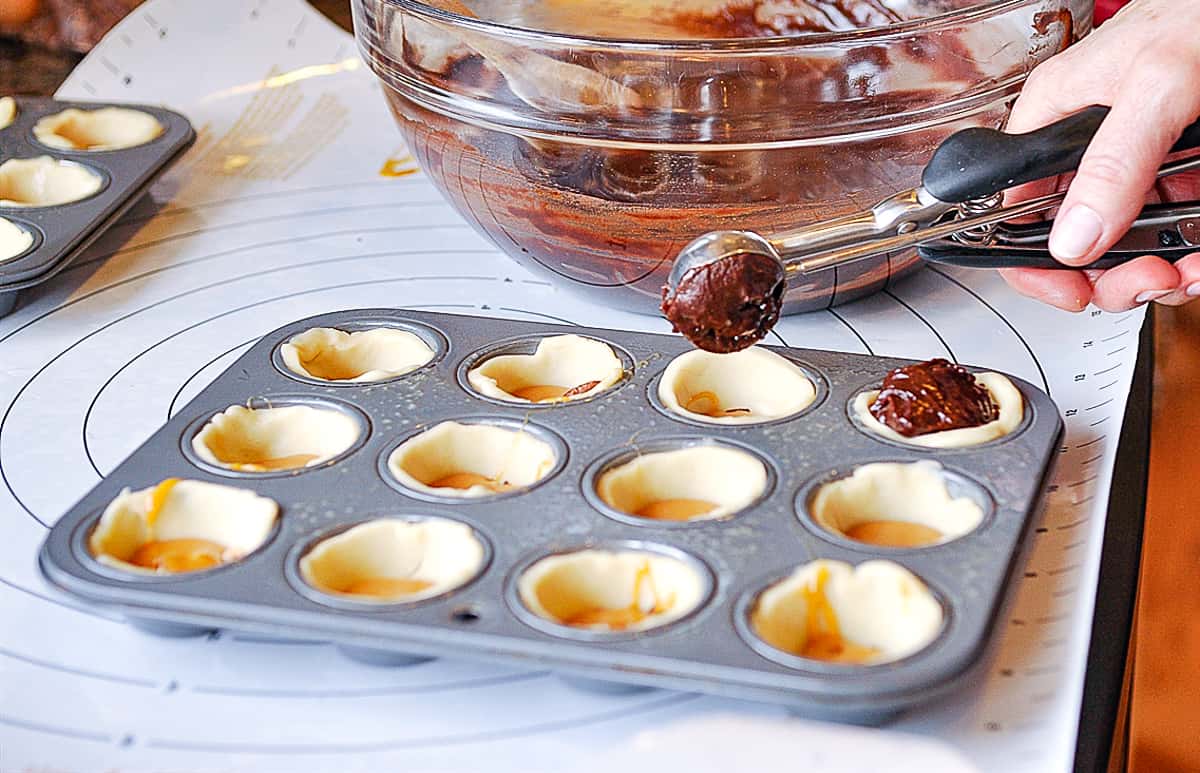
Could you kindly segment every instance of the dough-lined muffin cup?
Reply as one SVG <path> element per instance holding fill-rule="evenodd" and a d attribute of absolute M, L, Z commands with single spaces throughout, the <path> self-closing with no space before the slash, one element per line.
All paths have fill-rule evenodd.
<path fill-rule="evenodd" d="M 104 151 L 130 148 L 149 143 L 163 134 L 164 128 L 157 118 L 140 110 L 118 107 L 106 107 L 90 110 L 71 108 L 39 119 L 33 127 L 34 138 L 40 143 L 56 149 L 74 151 Z"/>
<path fill-rule="evenodd" d="M 346 453 L 362 439 L 364 428 L 351 414 L 338 408 L 296 404 L 257 408 L 234 405 L 210 418 L 192 439 L 190 445 L 194 455 L 207 464 L 227 470 L 246 473 L 268 473 L 302 469 L 326 463 Z"/>
<path fill-rule="evenodd" d="M 581 548 L 543 557 L 530 564 L 516 576 L 515 585 L 517 600 L 544 628 L 560 635 L 571 635 L 575 630 L 602 635 L 640 632 L 662 627 L 689 615 L 703 605 L 710 593 L 711 578 L 697 561 L 689 557 L 647 548 L 615 547 Z"/>
<path fill-rule="evenodd" d="M 856 424 L 867 432 L 900 444 L 934 449 L 938 448 L 945 449 L 971 447 L 1009 436 L 1022 424 L 1024 417 L 1024 400 L 1018 388 L 1005 375 L 989 372 L 974 374 L 976 380 L 988 391 L 999 410 L 997 418 L 984 425 L 947 430 L 909 437 L 904 436 L 878 420 L 869 410 L 881 391 L 876 388 L 861 392 L 854 397 L 850 406 L 850 413 Z"/>
<path fill-rule="evenodd" d="M 0 97 L 0 130 L 8 128 L 16 118 L 17 112 L 17 107 L 14 99 L 10 96 Z"/>
<path fill-rule="evenodd" d="M 727 518 L 751 506 L 767 493 L 771 478 L 767 466 L 749 451 L 719 443 L 701 443 L 685 447 L 634 453 L 631 457 L 619 458 L 601 468 L 595 478 L 594 490 L 597 498 L 616 512 L 650 522 L 663 521 L 703 521 Z"/>
<path fill-rule="evenodd" d="M 125 489 L 109 503 L 87 539 L 87 550 L 100 564 L 137 575 L 183 574 L 230 564 L 240 560 L 262 546 L 272 533 L 279 511 L 277 503 L 248 490 L 200 481 L 168 479 L 156 486 L 138 490 Z M 173 546 L 179 550 L 185 563 L 192 563 L 190 567 L 172 567 L 166 560 L 157 568 L 151 568 L 150 562 L 161 549 L 170 550 Z M 203 558 L 199 564 L 187 561 L 189 554 Z"/>
<path fill-rule="evenodd" d="M 442 595 L 466 584 L 475 578 L 483 568 L 488 554 L 484 544 L 472 528 L 464 523 L 440 517 L 381 518 L 361 523 L 314 543 L 298 560 L 298 574 L 310 588 L 324 595 L 366 604 L 393 604 L 410 603 Z"/>
<path fill-rule="evenodd" d="M 808 496 L 805 507 L 814 524 L 830 533 L 852 541 L 875 546 L 907 548 L 939 544 L 959 538 L 977 529 L 988 513 L 990 501 L 982 489 L 958 475 L 949 473 L 935 460 L 921 460 L 916 462 L 876 462 L 857 466 L 851 474 L 821 483 Z M 951 482 L 965 493 L 951 493 Z"/>
<path fill-rule="evenodd" d="M 444 421 L 401 442 L 386 458 L 386 469 L 403 488 L 427 497 L 455 499 L 474 499 L 515 493 L 529 488 L 548 477 L 562 461 L 562 452 L 544 438 L 542 430 L 520 425 L 511 426 L 505 423 Z"/>
<path fill-rule="evenodd" d="M 285 367 L 294 374 L 304 378 L 333 383 L 370 383 L 398 377 L 412 372 L 431 362 L 436 356 L 434 349 L 418 335 L 408 330 L 392 327 L 378 326 L 349 332 L 333 328 L 322 327 L 312 328 L 296 335 L 280 346 L 279 355 Z"/>
<path fill-rule="evenodd" d="M 762 654 L 785 665 L 802 668 L 808 663 L 835 663 L 848 667 L 862 667 L 897 661 L 912 656 L 936 640 L 944 627 L 945 611 L 935 596 L 921 580 L 899 564 L 884 560 L 872 560 L 854 566 L 838 561 L 819 559 L 798 567 L 792 574 L 762 590 L 747 608 L 747 631 L 753 646 Z M 831 631 L 835 631 L 842 649 L 829 644 Z M 840 651 L 843 659 L 827 656 L 832 649 Z M 821 657 L 812 657 L 813 647 L 827 653 Z"/>
<path fill-rule="evenodd" d="M 4 217 L 0 217 L 0 263 L 15 259 L 27 253 L 36 243 L 37 237 L 32 230 Z"/>
<path fill-rule="evenodd" d="M 625 366 L 611 346 L 599 340 L 572 334 L 540 338 L 533 353 L 498 353 L 485 356 L 466 372 L 466 380 L 471 389 L 486 397 L 510 403 L 561 403 L 592 397 L 614 386 L 624 378 Z"/>
<path fill-rule="evenodd" d="M 0 207 L 45 207 L 69 204 L 94 196 L 104 185 L 104 179 L 98 173 L 79 163 L 55 159 L 48 156 L 40 156 L 32 158 L 10 159 L 0 164 Z"/>
<path fill-rule="evenodd" d="M 657 397 L 668 414 L 707 424 L 730 425 L 757 424 L 780 420 L 801 413 L 816 401 L 819 387 L 805 370 L 790 360 L 767 349 L 755 346 L 738 352 L 719 354 L 698 350 L 690 351 L 673 359 L 658 381 Z"/>

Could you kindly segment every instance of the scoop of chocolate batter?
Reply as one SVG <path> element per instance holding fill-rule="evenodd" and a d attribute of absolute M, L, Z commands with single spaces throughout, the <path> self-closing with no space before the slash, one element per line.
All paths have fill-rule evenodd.
<path fill-rule="evenodd" d="M 947 430 L 985 425 L 997 418 L 999 410 L 988 391 L 965 368 L 942 359 L 935 359 L 893 370 L 886 375 L 880 393 L 870 407 L 871 413 L 880 421 L 903 436 L 912 437 Z"/>
<path fill-rule="evenodd" d="M 716 353 L 727 353 L 745 349 L 763 338 L 779 319 L 785 287 L 777 262 L 766 256 L 750 253 L 740 253 L 691 269 L 682 276 L 673 294 L 664 286 L 661 309 L 674 328 L 699 348 Z"/>

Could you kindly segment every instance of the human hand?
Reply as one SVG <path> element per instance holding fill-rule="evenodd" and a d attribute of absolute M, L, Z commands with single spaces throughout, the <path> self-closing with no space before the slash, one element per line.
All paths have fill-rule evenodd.
<path fill-rule="evenodd" d="M 1018 201 L 1055 190 L 1070 190 L 1057 215 L 1049 243 L 1050 251 L 1059 261 L 1072 266 L 1086 265 L 1104 254 L 1128 229 L 1146 202 L 1200 198 L 1200 175 L 1179 175 L 1156 183 L 1156 171 L 1183 130 L 1200 115 L 1200 42 L 1192 34 L 1200 23 L 1200 4 L 1192 0 L 1135 0 L 1093 34 L 1034 70 L 1014 107 L 1007 126 L 1009 133 L 1026 133 L 1097 103 L 1113 107 L 1085 154 L 1073 178 L 1049 179 L 1011 190 L 1005 200 Z M 1200 251 L 1172 264 L 1160 258 L 1147 255 L 1107 271 L 1079 270 L 1007 269 L 1000 273 L 1016 291 L 1068 311 L 1082 311 L 1090 302 L 1107 311 L 1122 311 L 1150 301 L 1178 305 L 1200 296 Z"/>

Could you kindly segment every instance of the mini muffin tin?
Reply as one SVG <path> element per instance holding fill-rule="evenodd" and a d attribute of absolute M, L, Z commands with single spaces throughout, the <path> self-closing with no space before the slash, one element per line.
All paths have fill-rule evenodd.
<path fill-rule="evenodd" d="M 176 112 L 153 106 L 63 101 L 47 98 L 15 97 L 17 112 L 13 123 L 0 131 L 0 162 L 44 156 L 82 166 L 101 177 L 101 188 L 93 196 L 56 206 L 0 206 L 0 217 L 9 220 L 33 235 L 33 245 L 21 255 L 0 262 L 0 316 L 8 314 L 15 306 L 19 291 L 47 280 L 64 268 L 124 214 L 195 140 L 195 132 L 187 119 Z M 125 149 L 103 150 L 64 150 L 43 145 L 33 136 L 33 128 L 39 119 L 72 108 L 92 110 L 104 107 L 120 107 L 142 111 L 155 117 L 163 127 L 163 133 L 150 142 Z"/>
<path fill-rule="evenodd" d="M 292 323 L 264 337 L 58 521 L 41 550 L 40 563 L 45 576 L 67 592 L 124 613 L 134 624 L 160 633 L 184 634 L 224 628 L 275 636 L 334 640 L 348 653 L 374 662 L 401 663 L 442 655 L 548 666 L 589 684 L 664 687 L 785 703 L 808 716 L 873 723 L 951 689 L 968 675 L 990 637 L 1028 524 L 1039 506 L 1063 427 L 1056 407 L 1042 391 L 1014 377 L 1026 401 L 1026 419 L 1011 436 L 973 448 L 934 451 L 899 446 L 857 428 L 846 411 L 854 396 L 908 361 L 812 350 L 776 348 L 810 374 L 819 389 L 816 402 L 795 417 L 759 425 L 715 425 L 677 420 L 657 403 L 657 382 L 669 361 L 690 348 L 680 337 L 398 310 L 359 310 L 327 314 Z M 754 636 L 747 621 L 755 599 L 767 586 L 817 557 L 855 563 L 884 557 L 920 576 L 944 608 L 946 622 L 934 643 L 901 661 L 852 667 L 809 660 L 774 650 Z M 246 487 L 281 504 L 278 528 L 265 546 L 237 563 L 191 574 L 149 577 L 116 575 L 86 553 L 87 537 L 106 505 L 124 488 L 147 488 L 170 476 Z M 357 604 L 324 597 L 299 579 L 298 560 L 317 540 L 378 517 L 455 519 L 472 527 L 485 546 L 485 566 L 474 580 L 444 595 L 406 604 Z M 697 568 L 706 596 L 695 612 L 658 629 L 617 632 L 569 629 L 535 617 L 521 603 L 515 586 L 522 570 L 544 556 L 586 547 L 643 549 L 680 558 Z M 979 528 L 950 542 L 912 549 L 873 547 L 830 534 L 813 523 L 805 508 L 816 487 L 867 462 L 936 459 L 946 468 L 950 493 L 973 498 L 986 512 Z M 726 520 L 657 522 L 619 516 L 594 496 L 594 478 L 611 462 L 637 450 L 656 451 L 712 441 L 753 453 L 768 466 L 768 491 L 747 509 Z M 387 458 L 400 442 L 423 429 L 449 419 L 526 428 L 554 446 L 561 459 L 549 475 L 528 490 L 484 499 L 449 499 L 409 493 L 388 473 Z M 364 437 L 347 455 L 322 465 L 282 474 L 237 473 L 196 464 L 189 451 L 192 436 L 208 418 L 233 404 L 321 403 L 362 413 Z M 540 338 L 571 332 L 609 342 L 627 366 L 625 379 L 608 391 L 576 402 L 518 406 L 478 397 L 468 387 L 464 371 L 492 352 L 531 352 Z M 436 352 L 431 363 L 405 376 L 374 384 L 330 384 L 295 377 L 277 361 L 280 344 L 316 325 L 354 331 L 375 325 L 391 325 L 419 334 Z"/>

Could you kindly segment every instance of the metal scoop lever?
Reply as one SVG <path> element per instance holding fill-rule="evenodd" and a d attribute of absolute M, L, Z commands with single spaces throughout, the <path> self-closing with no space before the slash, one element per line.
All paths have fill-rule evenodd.
<path fill-rule="evenodd" d="M 1065 267 L 1049 253 L 1047 243 L 1053 220 L 1035 223 L 1017 224 L 1001 223 L 983 240 L 977 243 L 951 237 L 921 244 L 918 249 L 919 256 L 928 262 L 971 268 L 1027 268 L 1060 269 Z M 1102 257 L 1083 267 L 1089 269 L 1108 269 L 1145 255 L 1154 255 L 1173 262 L 1200 251 L 1200 201 L 1147 206 L 1123 238 Z"/>

